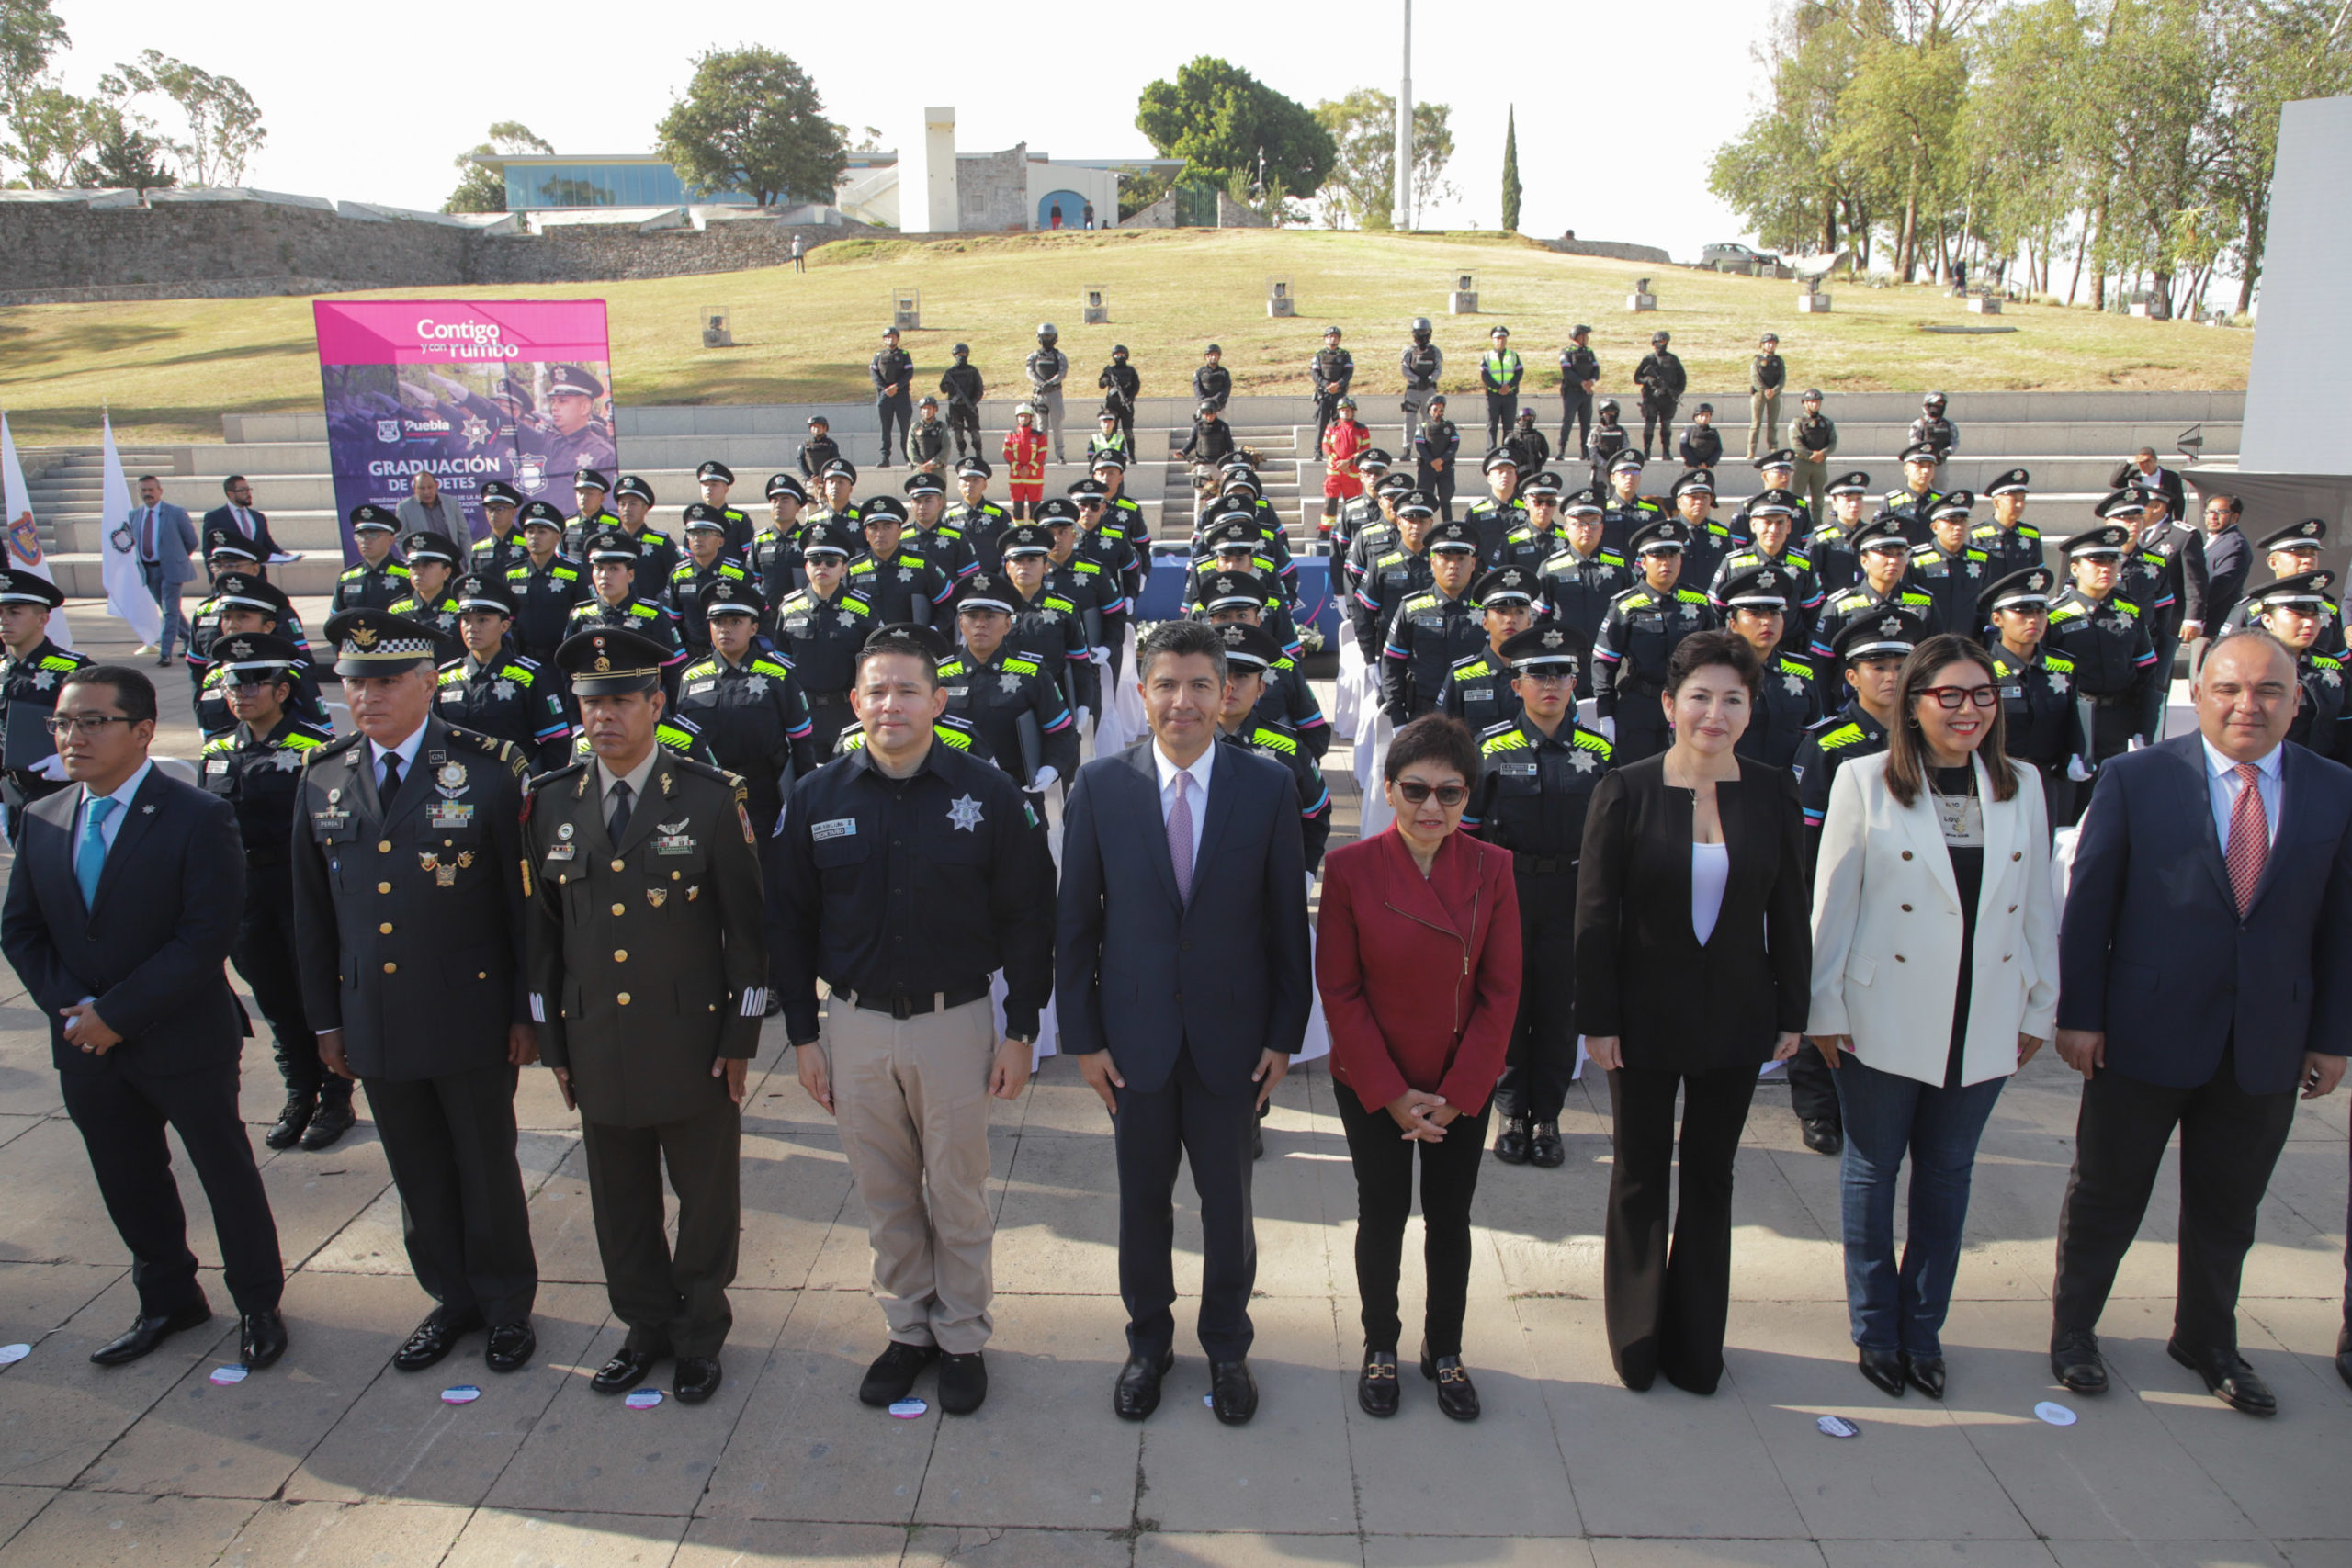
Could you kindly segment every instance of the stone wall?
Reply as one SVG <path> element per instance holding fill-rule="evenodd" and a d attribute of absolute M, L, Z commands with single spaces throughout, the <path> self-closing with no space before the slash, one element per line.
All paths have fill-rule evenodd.
<path fill-rule="evenodd" d="M 0 201 L 0 305 L 86 299 L 235 297 L 452 285 L 585 283 L 722 272 L 785 265 L 796 233 L 807 249 L 866 230 L 856 226 L 783 225 L 754 220 L 721 221 L 706 228 L 643 232 L 634 224 L 568 226 L 543 235 L 495 233 L 424 220 L 357 218 L 322 209 L 255 200 L 174 201 L 148 208 L 55 201 Z"/>
<path fill-rule="evenodd" d="M 1663 248 L 1623 243 L 1584 241 L 1571 238 L 1539 241 L 1549 249 L 1565 254 L 1590 256 L 1661 265 L 1672 265 L 1669 254 Z"/>
<path fill-rule="evenodd" d="M 989 232 L 1029 230 L 1034 222 L 1027 196 L 1028 158 L 1025 142 L 999 152 L 956 154 L 961 230 L 967 232 Z"/>

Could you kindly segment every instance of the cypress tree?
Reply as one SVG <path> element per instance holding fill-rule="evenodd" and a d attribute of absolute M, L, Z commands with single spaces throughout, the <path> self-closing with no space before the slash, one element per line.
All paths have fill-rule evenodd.
<path fill-rule="evenodd" d="M 1515 106 L 1507 109 L 1507 123 L 1502 177 L 1501 227 L 1507 231 L 1514 231 L 1519 228 L 1522 190 L 1519 169 L 1515 130 Z"/>

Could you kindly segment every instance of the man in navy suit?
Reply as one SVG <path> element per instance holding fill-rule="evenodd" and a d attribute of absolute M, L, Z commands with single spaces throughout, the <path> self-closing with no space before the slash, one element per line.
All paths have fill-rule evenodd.
<path fill-rule="evenodd" d="M 2275 1396 L 2238 1352 L 2235 1316 L 2243 1262 L 2255 1236 L 2256 1210 L 2295 1117 L 2295 1101 L 2330 1094 L 2346 1070 L 2346 1012 L 2352 1008 L 2352 772 L 2285 740 L 2298 705 L 2296 659 L 2266 632 L 2240 632 L 2215 646 L 2192 689 L 2200 730 L 2109 760 L 2082 823 L 2062 925 L 2057 1052 L 2085 1077 L 2075 1163 L 2059 1224 L 2052 1365 L 2058 1381 L 2076 1393 L 2098 1393 L 2109 1381 L 2094 1332 L 2177 1127 L 2181 1140 L 2177 1296 L 2169 1353 L 2233 1409 L 2265 1416 L 2276 1411 Z"/>
<path fill-rule="evenodd" d="M 175 637 L 186 643 L 191 636 L 188 622 L 180 608 L 182 591 L 196 574 L 190 558 L 198 547 L 198 537 L 185 508 L 164 501 L 161 479 L 145 474 L 137 480 L 141 502 L 125 521 L 131 532 L 131 547 L 148 589 L 163 615 L 157 665 L 170 665 Z"/>
<path fill-rule="evenodd" d="M 1080 770 L 1066 815 L 1055 971 L 1062 1044 L 1113 1113 L 1121 1192 L 1120 1272 L 1130 1353 L 1114 1387 L 1114 1412 L 1138 1421 L 1154 1410 L 1173 1356 L 1173 1185 L 1180 1159 L 1190 1163 L 1203 1213 L 1204 1268 L 1197 1332 L 1211 1364 L 1211 1404 L 1219 1421 L 1238 1426 L 1254 1415 L 1258 1393 L 1245 1359 L 1254 1335 L 1247 1306 L 1257 1267 L 1250 1201 L 1254 1119 L 1301 1046 L 1313 991 L 1296 788 L 1283 766 L 1215 741 L 1227 672 L 1222 638 L 1204 623 L 1176 621 L 1158 626 L 1138 648 L 1138 679 L 1152 739 Z"/>
<path fill-rule="evenodd" d="M 255 547 L 254 559 L 266 566 L 277 554 L 283 553 L 270 533 L 266 514 L 253 506 L 253 490 L 249 479 L 243 475 L 230 475 L 223 482 L 225 503 L 208 512 L 202 519 L 207 540 L 216 537 L 215 529 L 232 531 Z"/>
<path fill-rule="evenodd" d="M 101 1365 L 127 1364 L 209 1319 L 164 1132 L 174 1128 L 208 1196 L 230 1292 L 241 1314 L 240 1359 L 250 1370 L 276 1362 L 288 1344 L 278 1309 L 284 1276 L 275 1224 L 238 1109 L 238 1064 L 245 1023 L 222 967 L 237 933 L 246 870 L 232 804 L 154 770 L 147 755 L 155 729 L 155 688 L 141 672 L 119 665 L 86 665 L 62 687 L 51 726 L 72 786 L 28 807 L 0 918 L 0 948 L 50 1021 L 53 1056 L 69 1115 L 82 1134 L 107 1208 L 132 1256 L 140 1314 L 129 1331 L 91 1355 Z"/>

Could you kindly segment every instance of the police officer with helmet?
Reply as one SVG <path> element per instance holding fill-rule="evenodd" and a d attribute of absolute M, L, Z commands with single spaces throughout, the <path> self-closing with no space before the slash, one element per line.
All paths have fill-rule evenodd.
<path fill-rule="evenodd" d="M 1069 357 L 1057 347 L 1057 331 L 1052 322 L 1040 324 L 1036 333 L 1037 348 L 1027 356 L 1023 366 L 1031 389 L 1028 400 L 1037 418 L 1042 430 L 1050 434 L 1056 464 L 1067 462 L 1064 442 L 1063 386 L 1069 372 Z"/>
<path fill-rule="evenodd" d="M 1405 388 L 1402 404 L 1404 446 L 1410 447 L 1414 432 L 1430 396 L 1436 392 L 1442 376 L 1443 354 L 1432 342 L 1433 327 L 1428 317 L 1415 317 L 1408 324 L 1409 340 L 1399 359 Z"/>
<path fill-rule="evenodd" d="M 1564 462 L 1570 449 L 1570 430 L 1573 425 L 1577 433 L 1575 449 L 1580 459 L 1590 460 L 1589 436 L 1592 422 L 1592 398 L 1601 374 L 1598 357 L 1588 343 L 1592 328 L 1580 322 L 1571 329 L 1568 344 L 1560 351 L 1562 412 L 1558 454 Z"/>

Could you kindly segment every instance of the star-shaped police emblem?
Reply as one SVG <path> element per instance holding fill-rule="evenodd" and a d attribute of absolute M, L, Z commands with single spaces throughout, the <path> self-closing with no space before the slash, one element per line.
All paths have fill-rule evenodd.
<path fill-rule="evenodd" d="M 502 701 L 508 701 L 513 699 L 517 690 L 515 682 L 509 678 L 500 677 L 493 680 L 492 684 L 493 694 L 496 699 Z"/>
<path fill-rule="evenodd" d="M 1900 617 L 1889 616 L 1882 620 L 1879 627 L 1882 636 L 1892 637 L 1903 628 Z"/>
<path fill-rule="evenodd" d="M 1565 634 L 1556 629 L 1551 629 L 1544 632 L 1541 639 L 1544 646 L 1548 649 L 1557 649 L 1565 644 Z"/>
<path fill-rule="evenodd" d="M 838 612 L 837 617 L 838 623 L 843 629 L 854 629 L 859 623 L 854 612 L 845 608 Z"/>
<path fill-rule="evenodd" d="M 1774 586 L 1777 581 L 1776 574 L 1769 570 L 1759 574 L 1758 581 L 1760 586 L 1768 588 Z"/>
<path fill-rule="evenodd" d="M 1008 694 L 1018 692 L 1022 686 L 1022 679 L 1019 674 L 1007 671 L 1000 676 L 1001 689 Z"/>
<path fill-rule="evenodd" d="M 31 683 L 36 689 L 46 690 L 55 684 L 55 676 L 53 672 L 44 670 L 36 673 Z"/>
<path fill-rule="evenodd" d="M 2321 671 L 2323 682 L 2331 689 L 2342 685 L 2342 679 L 2339 671 L 2333 670 L 2324 670 Z"/>
<path fill-rule="evenodd" d="M 948 817 L 955 829 L 964 831 L 975 831 L 983 819 L 982 807 L 976 797 L 967 794 L 951 802 Z"/>
<path fill-rule="evenodd" d="M 300 772 L 303 764 L 302 752 L 290 749 L 281 749 L 274 755 L 271 765 L 277 770 L 289 773 Z"/>
<path fill-rule="evenodd" d="M 1804 682 L 1803 677 L 1792 672 L 1782 675 L 1782 682 L 1785 690 L 1792 695 L 1802 695 L 1804 689 Z"/>
<path fill-rule="evenodd" d="M 2048 676 L 2049 685 L 2053 693 L 2063 694 L 2068 691 L 2070 682 L 2067 675 L 2062 672 L 2051 671 Z"/>
<path fill-rule="evenodd" d="M 1579 748 L 1573 750 L 1570 757 L 1571 764 L 1578 773 L 1587 773 L 1592 772 L 1597 765 L 1592 753 L 1588 750 Z"/>
<path fill-rule="evenodd" d="M 747 691 L 754 697 L 763 696 L 768 682 L 766 677 L 759 675 L 752 675 L 745 682 Z"/>
<path fill-rule="evenodd" d="M 911 582 L 913 576 L 912 569 L 903 565 L 898 569 L 898 581 L 902 583 Z"/>

